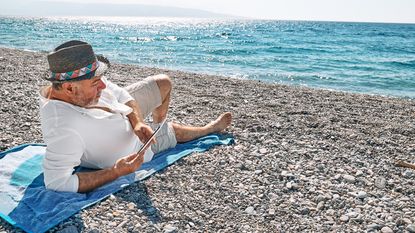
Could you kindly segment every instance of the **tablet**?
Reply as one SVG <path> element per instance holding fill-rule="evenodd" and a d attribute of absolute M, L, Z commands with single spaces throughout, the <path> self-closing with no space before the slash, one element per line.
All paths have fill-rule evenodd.
<path fill-rule="evenodd" d="M 165 124 L 167 117 L 159 124 L 159 125 L 148 140 L 144 143 L 137 153 L 137 154 L 141 153 L 143 149 L 147 147 L 151 142 L 159 131 L 160 131 L 161 127 Z"/>

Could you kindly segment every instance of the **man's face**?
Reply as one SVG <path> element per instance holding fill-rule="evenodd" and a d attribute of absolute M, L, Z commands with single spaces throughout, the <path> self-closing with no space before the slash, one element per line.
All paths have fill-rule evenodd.
<path fill-rule="evenodd" d="M 73 90 L 73 102 L 77 105 L 83 107 L 85 107 L 97 104 L 101 94 L 101 91 L 106 88 L 106 87 L 105 83 L 101 80 L 102 76 L 97 76 L 90 79 L 80 81 L 76 83 L 74 83 Z"/>

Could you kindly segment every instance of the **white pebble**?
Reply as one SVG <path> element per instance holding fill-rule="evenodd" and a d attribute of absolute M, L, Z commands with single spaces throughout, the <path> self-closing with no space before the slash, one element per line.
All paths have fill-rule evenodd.
<path fill-rule="evenodd" d="M 340 221 L 343 222 L 348 222 L 349 218 L 347 215 L 343 215 L 340 217 Z"/>
<path fill-rule="evenodd" d="M 133 203 L 128 203 L 127 205 L 128 209 L 133 210 L 131 209 L 135 209 L 136 205 Z"/>
<path fill-rule="evenodd" d="M 393 230 L 390 228 L 386 226 L 382 228 L 381 231 L 383 233 L 393 233 Z"/>
<path fill-rule="evenodd" d="M 267 153 L 267 149 L 266 148 L 262 148 L 258 151 L 262 154 L 266 154 Z"/>
<path fill-rule="evenodd" d="M 359 191 L 356 197 L 360 199 L 363 199 L 367 197 L 367 193 L 364 191 Z"/>
<path fill-rule="evenodd" d="M 250 206 L 246 208 L 245 211 L 247 213 L 251 215 L 257 214 L 256 213 L 254 209 L 254 207 Z"/>
<path fill-rule="evenodd" d="M 164 233 L 171 233 L 176 231 L 177 229 L 177 228 L 173 226 L 168 224 L 168 226 L 167 224 L 164 228 Z"/>

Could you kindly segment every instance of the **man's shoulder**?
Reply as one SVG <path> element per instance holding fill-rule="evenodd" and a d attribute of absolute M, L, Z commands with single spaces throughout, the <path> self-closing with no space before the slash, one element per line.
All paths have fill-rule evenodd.
<path fill-rule="evenodd" d="M 76 110 L 76 106 L 66 103 L 62 101 L 51 100 L 44 103 L 40 108 L 40 112 L 41 124 L 43 125 L 47 124 L 48 125 L 52 125 L 55 127 L 59 127 L 70 126 L 74 127 L 80 121 L 76 120 L 82 115 L 81 110 Z"/>
<path fill-rule="evenodd" d="M 50 101 L 42 106 L 40 110 L 40 118 L 43 136 L 45 141 L 49 146 L 50 142 L 60 138 L 70 138 L 74 140 L 78 137 L 72 137 L 75 135 L 79 136 L 80 131 L 81 132 L 84 125 L 81 122 L 79 115 L 76 111 L 66 104 L 60 101 Z"/>
<path fill-rule="evenodd" d="M 48 101 L 43 101 L 43 103 L 41 103 L 40 110 L 41 111 L 46 112 L 50 112 L 54 113 L 59 112 L 78 112 L 82 111 L 82 108 L 66 102 L 58 100 L 46 100 Z"/>

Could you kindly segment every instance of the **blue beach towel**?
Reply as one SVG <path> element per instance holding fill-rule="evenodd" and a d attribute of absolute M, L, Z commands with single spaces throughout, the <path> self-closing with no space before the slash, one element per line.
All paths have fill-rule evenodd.
<path fill-rule="evenodd" d="M 28 232 L 44 232 L 70 217 L 79 211 L 107 197 L 111 194 L 120 190 L 136 181 L 142 180 L 170 165 L 181 158 L 193 152 L 203 152 L 216 145 L 228 145 L 234 142 L 233 136 L 228 135 L 212 134 L 193 141 L 182 144 L 178 144 L 176 147 L 160 153 L 155 156 L 152 161 L 144 164 L 136 172 L 126 176 L 121 177 L 114 181 L 91 192 L 84 194 L 65 192 L 58 192 L 46 190 L 43 182 L 42 163 L 46 147 L 42 144 L 27 144 L 16 147 L 0 153 L 0 216 L 12 225 Z M 78 168 L 82 171 L 87 169 Z"/>

